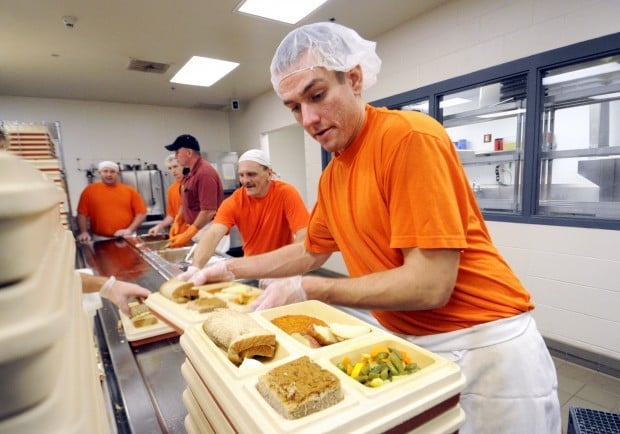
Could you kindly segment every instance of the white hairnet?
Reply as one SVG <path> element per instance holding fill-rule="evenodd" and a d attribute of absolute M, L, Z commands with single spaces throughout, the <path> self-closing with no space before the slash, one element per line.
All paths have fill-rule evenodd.
<path fill-rule="evenodd" d="M 363 89 L 367 89 L 376 83 L 377 77 L 381 67 L 381 60 L 375 52 L 376 42 L 365 40 L 354 30 L 332 22 L 322 22 L 302 26 L 292 31 L 282 40 L 275 53 L 270 66 L 272 84 L 277 94 L 282 79 L 296 72 L 317 67 L 323 67 L 329 70 L 345 72 L 360 64 L 363 74 Z"/>
<path fill-rule="evenodd" d="M 98 164 L 98 171 L 100 171 L 105 168 L 108 168 L 114 170 L 114 171 L 119 172 L 120 170 L 119 165 L 112 161 L 103 161 Z"/>
<path fill-rule="evenodd" d="M 261 150 L 257 149 L 252 149 L 247 151 L 240 156 L 238 162 L 248 161 L 252 161 L 272 169 L 272 164 L 269 158 L 265 152 Z"/>

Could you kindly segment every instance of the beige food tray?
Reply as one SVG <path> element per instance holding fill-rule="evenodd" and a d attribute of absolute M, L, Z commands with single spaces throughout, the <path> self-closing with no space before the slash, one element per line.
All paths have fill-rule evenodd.
<path fill-rule="evenodd" d="M 200 324 L 205 320 L 208 313 L 202 313 L 192 310 L 187 307 L 187 303 L 177 303 L 165 297 L 158 292 L 151 294 L 144 302 L 156 316 L 166 321 L 176 330 L 181 333 L 189 327 L 193 325 Z M 229 308 L 240 311 L 249 310 L 249 305 L 241 305 L 234 303 L 227 303 Z M 237 284 L 231 282 L 231 286 Z"/>
<path fill-rule="evenodd" d="M 131 319 L 119 309 L 119 313 L 127 341 L 133 344 L 136 344 L 152 342 L 155 338 L 159 337 L 163 338 L 177 334 L 174 328 L 173 328 L 165 322 L 157 318 L 157 323 L 142 327 L 135 327 Z M 130 305 L 137 303 L 130 303 Z"/>
<path fill-rule="evenodd" d="M 262 326 L 276 333 L 278 347 L 275 357 L 256 367 L 237 367 L 229 361 L 224 351 L 216 346 L 203 331 L 200 324 L 189 327 L 181 338 L 181 345 L 208 393 L 237 432 L 304 433 L 318 432 L 331 433 L 341 432 L 378 433 L 402 425 L 404 431 L 419 430 L 430 416 L 432 422 L 439 417 L 446 419 L 441 425 L 446 426 L 446 433 L 456 431 L 463 421 L 458 402 L 458 396 L 466 381 L 457 365 L 451 362 L 330 306 L 317 301 L 305 302 L 249 314 Z M 332 407 L 296 420 L 287 420 L 276 412 L 263 398 L 256 389 L 258 377 L 272 368 L 307 354 L 314 361 L 340 378 L 345 398 Z M 366 387 L 340 371 L 335 365 L 348 355 L 353 362 L 379 344 L 405 351 L 421 366 L 421 370 L 399 381 L 376 388 Z M 349 340 L 314 349 L 306 346 L 292 338 L 270 322 L 274 318 L 289 314 L 303 314 L 316 317 L 328 323 L 335 322 L 368 326 L 370 333 Z M 200 393 L 193 393 L 206 414 L 210 415 L 209 404 L 199 397 Z M 191 389 L 201 386 L 187 382 Z M 187 367 L 182 372 L 187 373 Z"/>

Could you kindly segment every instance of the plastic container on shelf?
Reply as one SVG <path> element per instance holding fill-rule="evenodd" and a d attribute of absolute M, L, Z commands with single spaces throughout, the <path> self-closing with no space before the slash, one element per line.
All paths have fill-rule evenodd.
<path fill-rule="evenodd" d="M 64 356 L 61 341 L 67 330 L 69 306 L 66 299 L 71 280 L 72 271 L 74 240 L 69 232 L 62 230 L 62 233 L 50 247 L 44 261 L 40 263 L 35 278 L 16 284 L 17 288 L 8 287 L 0 290 L 0 374 L 4 386 L 0 390 L 0 418 L 17 413 L 35 405 L 51 394 L 54 386 L 56 374 L 60 368 Z"/>
<path fill-rule="evenodd" d="M 51 242 L 45 250 L 36 270 L 27 277 L 12 284 L 5 285 L 0 291 L 0 336 L 6 332 L 5 327 L 18 328 L 20 323 L 38 317 L 43 318 L 59 309 L 58 290 L 63 288 L 73 269 L 75 253 L 75 243 L 73 237 L 69 232 L 58 225 L 50 237 Z"/>
<path fill-rule="evenodd" d="M 4 151 L 0 151 L 0 245 L 4 246 L 0 251 L 0 285 L 14 282 L 27 277 L 36 270 L 51 240 L 51 236 L 60 223 L 60 204 L 63 199 L 62 191 L 44 176 L 45 175 L 27 162 Z"/>
<path fill-rule="evenodd" d="M 92 341 L 87 327 L 88 321 L 81 307 L 81 283 L 78 274 L 70 273 L 72 278 L 61 295 L 66 308 L 65 315 L 68 319 L 63 335 L 58 341 L 58 347 L 61 358 L 60 364 L 50 365 L 48 374 L 53 383 L 52 391 L 45 399 L 33 407 L 12 416 L 0 419 L 0 433 L 38 433 L 79 434 L 83 433 L 102 434 L 110 432 L 110 426 L 105 416 L 100 386 L 94 367 Z"/>

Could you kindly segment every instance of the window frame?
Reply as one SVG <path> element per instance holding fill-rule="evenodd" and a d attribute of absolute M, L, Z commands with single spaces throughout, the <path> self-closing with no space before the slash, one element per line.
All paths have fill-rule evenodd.
<path fill-rule="evenodd" d="M 581 217 L 537 215 L 540 180 L 540 150 L 539 141 L 542 136 L 542 116 L 544 100 L 544 92 L 542 81 L 544 71 L 573 64 L 584 62 L 605 56 L 620 54 L 620 32 L 605 36 L 544 52 L 418 88 L 385 98 L 370 102 L 372 106 L 394 108 L 419 100 L 427 98 L 429 102 L 429 115 L 440 120 L 439 102 L 442 95 L 455 92 L 524 74 L 527 80 L 526 89 L 526 116 L 524 128 L 524 146 L 522 190 L 522 208 L 520 213 L 511 214 L 483 211 L 486 220 L 545 225 L 595 228 L 620 230 L 620 219 L 608 219 Z"/>

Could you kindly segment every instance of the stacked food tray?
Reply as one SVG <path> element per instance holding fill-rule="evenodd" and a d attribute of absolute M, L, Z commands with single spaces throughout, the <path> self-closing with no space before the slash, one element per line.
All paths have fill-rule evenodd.
<path fill-rule="evenodd" d="M 7 150 L 12 154 L 24 159 L 37 168 L 58 187 L 65 193 L 63 200 L 59 203 L 61 218 L 61 222 L 66 229 L 70 227 L 70 219 L 66 180 L 61 165 L 60 155 L 56 150 L 56 146 L 46 126 L 29 124 L 19 125 L 10 124 L 7 128 L 8 132 L 8 146 Z"/>
<path fill-rule="evenodd" d="M 0 433 L 105 433 L 110 431 L 96 361 L 96 353 L 86 314 L 81 305 L 81 281 L 74 268 L 75 252 L 75 241 L 71 233 L 61 226 L 56 208 L 61 196 L 60 192 L 35 169 L 23 160 L 5 154 L 0 156 L 0 174 L 2 186 L 0 193 L 0 239 L 4 248 L 0 258 L 0 349 Z"/>
<path fill-rule="evenodd" d="M 451 433 L 457 431 L 464 421 L 464 414 L 459 404 L 459 394 L 465 384 L 465 380 L 457 365 L 389 333 L 368 324 L 338 309 L 317 301 L 307 301 L 302 303 L 256 312 L 248 313 L 261 327 L 276 334 L 277 348 L 274 358 L 261 360 L 259 364 L 237 366 L 228 359 L 227 353 L 213 342 L 198 323 L 188 327 L 179 341 L 187 356 L 182 368 L 182 374 L 187 384 L 183 399 L 188 412 L 184 425 L 190 434 L 215 432 L 220 433 L 264 432 L 273 433 L 378 433 L 382 432 Z M 273 369 L 298 359 L 307 355 L 311 361 L 333 374 L 339 379 L 344 396 L 340 402 L 317 412 L 295 419 L 287 419 L 271 407 L 256 388 L 260 376 Z M 419 370 L 396 381 L 373 388 L 362 384 L 340 369 L 338 365 L 343 359 L 358 360 L 378 346 L 395 349 L 408 356 L 419 366 Z M 364 327 L 367 332 L 349 339 L 316 348 L 311 348 L 276 326 L 272 320 L 289 315 L 304 315 L 319 319 L 325 322 Z"/>

